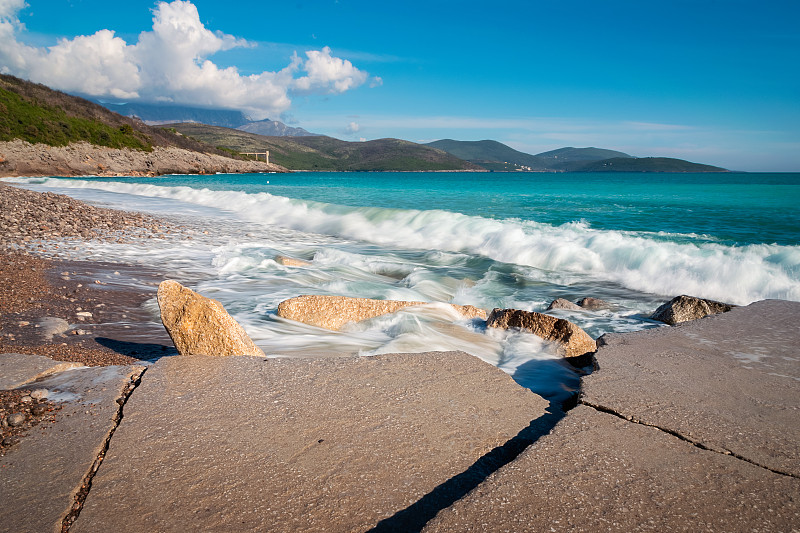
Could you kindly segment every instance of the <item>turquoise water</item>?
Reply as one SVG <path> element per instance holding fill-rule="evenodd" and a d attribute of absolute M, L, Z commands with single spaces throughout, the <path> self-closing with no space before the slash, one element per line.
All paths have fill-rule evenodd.
<path fill-rule="evenodd" d="M 278 196 L 346 206 L 449 211 L 496 219 L 516 218 L 557 225 L 582 220 L 593 228 L 699 235 L 730 245 L 765 243 L 792 245 L 800 244 L 800 174 L 661 174 L 593 173 L 580 174 L 524 173 L 335 173 L 322 172 L 262 175 L 181 176 L 133 179 L 139 183 L 239 191 L 250 193 L 265 192 Z"/>
<path fill-rule="evenodd" d="M 35 190 L 51 190 L 91 202 L 172 217 L 196 229 L 191 241 L 152 240 L 135 244 L 88 243 L 75 252 L 78 256 L 152 266 L 206 295 L 220 300 L 269 356 L 319 355 L 464 350 L 506 371 L 521 384 L 553 400 L 563 399 L 578 386 L 577 376 L 555 356 L 553 348 L 531 334 L 487 329 L 481 321 L 464 320 L 440 306 L 401 312 L 352 325 L 336 333 L 278 318 L 274 313 L 280 301 L 306 293 L 475 305 L 490 310 L 496 307 L 543 311 L 555 297 L 575 300 L 588 296 L 604 299 L 612 306 L 600 312 L 560 311 L 551 313 L 573 321 L 595 338 L 605 333 L 633 331 L 660 326 L 647 318 L 657 306 L 676 295 L 684 293 L 743 305 L 767 297 L 800 301 L 800 174 L 616 174 L 462 173 L 295 173 L 255 175 L 173 176 L 154 178 L 22 178 L 13 180 Z M 277 254 L 309 260 L 309 267 L 286 267 L 274 261 Z M 149 304 L 157 321 L 155 301 Z"/>

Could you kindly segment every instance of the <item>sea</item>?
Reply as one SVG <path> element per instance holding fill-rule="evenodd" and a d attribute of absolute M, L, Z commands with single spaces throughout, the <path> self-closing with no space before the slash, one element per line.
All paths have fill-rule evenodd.
<path fill-rule="evenodd" d="M 686 294 L 742 305 L 769 298 L 800 301 L 800 173 L 651 174 L 643 173 L 298 172 L 283 174 L 174 175 L 151 178 L 7 178 L 29 189 L 65 194 L 97 205 L 144 212 L 173 220 L 189 228 L 193 239 L 158 238 L 132 243 L 88 242 L 72 249 L 76 258 L 123 262 L 155 269 L 205 295 L 219 300 L 269 357 L 325 357 L 460 349 L 504 370 L 520 384 L 555 402 L 565 400 L 579 387 L 579 376 L 555 354 L 554 347 L 531 334 L 487 328 L 481 320 L 464 319 L 439 303 L 544 311 L 553 299 L 593 297 L 607 301 L 610 308 L 597 311 L 548 311 L 553 315 L 573 321 L 595 338 L 607 333 L 629 332 L 665 326 L 648 318 L 657 307 L 677 295 Z M 306 293 L 431 302 L 431 306 L 410 309 L 355 324 L 334 332 L 276 317 L 279 302 Z M 306 260 L 309 266 L 289 267 L 275 261 L 278 254 Z M 145 304 L 158 322 L 158 309 L 154 298 Z"/>

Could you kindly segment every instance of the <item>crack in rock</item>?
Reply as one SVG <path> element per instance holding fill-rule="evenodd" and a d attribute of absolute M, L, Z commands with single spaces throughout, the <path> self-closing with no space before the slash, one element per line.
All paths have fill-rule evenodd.
<path fill-rule="evenodd" d="M 676 431 L 653 424 L 645 422 L 632 416 L 622 414 L 608 407 L 591 403 L 579 398 L 578 403 L 594 409 L 598 411 L 612 415 L 632 423 L 654 428 L 677 438 L 694 446 L 703 450 L 729 456 L 748 463 L 776 474 L 800 479 L 798 475 L 769 467 L 756 462 L 732 451 L 724 448 L 721 450 L 709 447 L 701 442 L 690 438 Z"/>
<path fill-rule="evenodd" d="M 70 510 L 62 520 L 61 533 L 67 533 L 80 514 L 86 499 L 91 488 L 93 479 L 102 463 L 109 448 L 111 439 L 116 430 L 119 426 L 123 418 L 123 409 L 134 390 L 140 385 L 143 376 L 147 369 L 146 367 L 137 375 L 131 376 L 130 382 L 126 386 L 116 401 L 119 406 L 116 414 L 113 419 L 114 424 L 110 430 L 97 457 L 84 478 L 83 482 L 74 497 L 74 502 Z"/>

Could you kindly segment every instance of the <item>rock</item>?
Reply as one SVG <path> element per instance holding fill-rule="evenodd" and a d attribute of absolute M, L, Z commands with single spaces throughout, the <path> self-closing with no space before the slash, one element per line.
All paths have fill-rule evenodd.
<path fill-rule="evenodd" d="M 597 349 L 595 340 L 579 327 L 567 320 L 539 313 L 512 309 L 494 309 L 487 320 L 487 326 L 504 329 L 517 328 L 530 332 L 546 340 L 558 343 L 558 352 L 576 366 L 584 366 L 591 361 L 591 355 Z"/>
<path fill-rule="evenodd" d="M 609 303 L 601 299 L 590 297 L 586 297 L 577 302 L 577 305 L 584 309 L 591 310 L 598 310 L 607 309 L 611 307 Z"/>
<path fill-rule="evenodd" d="M 547 309 L 548 310 L 558 309 L 571 310 L 583 310 L 581 307 L 563 298 L 557 298 L 551 302 Z"/>
<path fill-rule="evenodd" d="M 91 312 L 84 311 L 80 311 L 75 313 L 77 317 L 82 318 L 92 318 L 92 316 L 93 316 Z"/>
<path fill-rule="evenodd" d="M 62 334 L 70 329 L 70 325 L 65 319 L 54 317 L 43 317 L 38 322 L 40 329 L 39 334 L 47 340 L 50 340 L 55 335 Z"/>
<path fill-rule="evenodd" d="M 24 404 L 32 403 L 33 402 L 33 398 L 29 395 L 25 395 L 20 398 L 20 402 Z"/>
<path fill-rule="evenodd" d="M 7 420 L 10 427 L 16 427 L 20 426 L 25 423 L 26 418 L 23 413 L 14 413 L 9 416 Z"/>
<path fill-rule="evenodd" d="M 9 447 L 19 443 L 20 442 L 20 438 L 16 436 L 10 436 L 2 440 L 2 446 L 7 447 Z"/>
<path fill-rule="evenodd" d="M 241 355 L 264 356 L 264 352 L 253 343 L 244 330 L 226 311 L 218 301 L 202 296 L 174 281 L 168 279 L 159 285 L 157 296 L 162 321 L 180 355 L 197 355 L 220 356 Z"/>
<path fill-rule="evenodd" d="M 307 261 L 286 256 L 282 255 L 275 256 L 275 261 L 279 264 L 284 266 L 295 267 L 302 267 L 309 266 L 312 264 Z"/>
<path fill-rule="evenodd" d="M 659 307 L 650 318 L 659 321 L 672 325 L 702 318 L 706 316 L 730 311 L 735 305 L 684 295 L 680 295 Z"/>
<path fill-rule="evenodd" d="M 31 408 L 31 414 L 35 416 L 39 416 L 47 412 L 48 408 L 46 404 L 37 404 Z"/>
<path fill-rule="evenodd" d="M 48 390 L 43 388 L 33 390 L 30 394 L 31 398 L 39 400 L 45 399 L 49 396 L 49 392 Z"/>
<path fill-rule="evenodd" d="M 397 311 L 408 307 L 428 305 L 424 302 L 385 300 L 379 300 L 338 296 L 312 295 L 304 295 L 280 302 L 277 311 L 278 316 L 315 326 L 331 330 L 338 330 L 348 322 L 357 322 Z M 446 304 L 451 306 L 454 310 L 466 318 L 486 318 L 486 312 L 473 306 L 463 306 Z"/>

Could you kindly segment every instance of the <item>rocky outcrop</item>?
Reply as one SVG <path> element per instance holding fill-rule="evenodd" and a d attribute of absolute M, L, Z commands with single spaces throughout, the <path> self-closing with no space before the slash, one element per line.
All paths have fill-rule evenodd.
<path fill-rule="evenodd" d="M 302 267 L 309 266 L 312 264 L 308 261 L 294 258 L 282 255 L 277 255 L 275 258 L 275 262 L 279 264 L 284 266 L 295 267 Z"/>
<path fill-rule="evenodd" d="M 609 303 L 601 299 L 590 297 L 586 297 L 577 302 L 577 305 L 584 309 L 593 311 L 598 310 L 607 309 L 611 307 Z"/>
<path fill-rule="evenodd" d="M 226 311 L 218 301 L 202 296 L 174 281 L 168 280 L 160 284 L 158 290 L 158 303 L 160 308 L 162 321 L 180 355 L 195 355 L 222 356 L 241 355 L 264 356 L 263 351 L 255 345 L 242 328 Z"/>
<path fill-rule="evenodd" d="M 659 321 L 672 325 L 702 318 L 706 316 L 730 311 L 735 305 L 684 295 L 680 295 L 659 307 L 650 318 Z"/>
<path fill-rule="evenodd" d="M 403 308 L 426 305 L 426 302 L 385 300 L 379 300 L 338 296 L 314 295 L 306 295 L 289 299 L 280 303 L 277 310 L 277 316 L 331 330 L 338 330 L 348 322 L 356 322 L 395 312 Z M 485 310 L 470 306 L 449 305 L 460 314 L 466 318 L 486 318 Z"/>
<path fill-rule="evenodd" d="M 591 361 L 591 355 L 597 348 L 595 340 L 579 327 L 569 321 L 540 313 L 510 309 L 494 309 L 487 320 L 487 326 L 504 329 L 517 328 L 530 332 L 546 340 L 557 343 L 558 347 L 557 351 L 572 363 L 578 366 L 584 366 Z"/>
<path fill-rule="evenodd" d="M 583 310 L 581 307 L 563 298 L 557 298 L 551 302 L 547 309 L 548 310 L 558 309 L 569 310 Z"/>
<path fill-rule="evenodd" d="M 115 149 L 97 146 L 84 142 L 76 143 L 63 147 L 57 147 L 40 144 L 34 145 L 22 140 L 0 142 L 0 176 L 75 176 L 88 175 L 111 176 L 121 175 L 138 176 L 151 176 L 175 173 L 199 173 L 203 174 L 255 172 L 285 172 L 286 168 L 265 162 L 236 160 L 219 155 L 192 151 L 175 147 L 156 147 L 150 152 L 127 149 Z"/>

